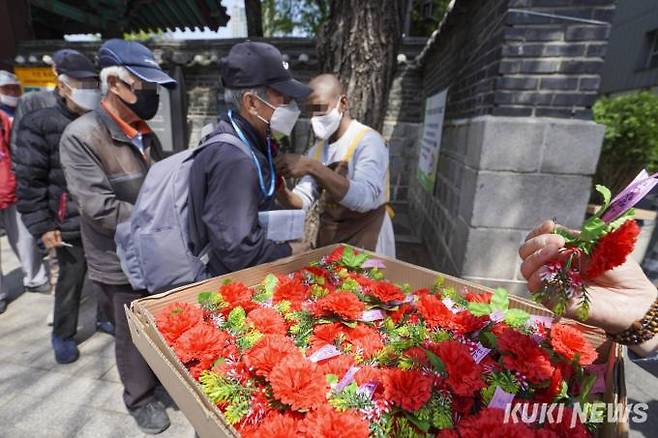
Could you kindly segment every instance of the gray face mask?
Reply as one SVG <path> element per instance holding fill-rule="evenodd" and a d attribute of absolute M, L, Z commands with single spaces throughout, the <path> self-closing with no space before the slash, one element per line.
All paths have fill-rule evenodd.
<path fill-rule="evenodd" d="M 100 90 L 96 89 L 75 89 L 75 88 L 71 90 L 71 95 L 70 97 L 75 104 L 84 110 L 89 111 L 95 109 L 100 101 Z"/>
<path fill-rule="evenodd" d="M 298 107 L 297 103 L 293 100 L 288 104 L 275 107 L 268 102 L 256 96 L 261 101 L 274 110 L 271 118 L 269 122 L 258 115 L 257 116 L 260 120 L 269 125 L 272 131 L 289 137 L 298 119 L 301 112 Z"/>

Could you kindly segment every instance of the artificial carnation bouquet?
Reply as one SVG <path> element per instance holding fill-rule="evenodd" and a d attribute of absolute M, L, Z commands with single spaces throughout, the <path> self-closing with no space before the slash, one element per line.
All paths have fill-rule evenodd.
<path fill-rule="evenodd" d="M 554 232 L 564 237 L 566 243 L 558 259 L 552 261 L 545 265 L 541 272 L 542 288 L 531 296 L 536 302 L 552 302 L 552 311 L 558 315 L 563 315 L 570 300 L 578 299 L 576 317 L 583 321 L 588 318 L 590 305 L 587 284 L 603 274 L 623 264 L 634 249 L 640 229 L 637 223 L 633 218 L 634 212 L 633 206 L 643 198 L 658 182 L 657 175 L 650 176 L 646 171 L 642 171 L 633 182 L 613 199 L 610 190 L 604 186 L 598 184 L 595 189 L 603 196 L 603 204 L 593 216 L 586 220 L 578 232 L 574 232 L 558 227 Z"/>
<path fill-rule="evenodd" d="M 458 292 L 444 285 L 440 277 L 431 289 L 412 290 L 409 286 L 385 281 L 381 262 L 342 246 L 318 262 L 286 276 L 267 275 L 258 286 L 250 288 L 240 282 L 226 282 L 218 290 L 199 294 L 198 305 L 174 302 L 159 312 L 155 320 L 160 333 L 225 418 L 244 437 L 374 437 L 479 436 L 494 429 L 498 436 L 589 437 L 591 424 L 571 423 L 571 417 L 549 422 L 538 418 L 527 422 L 504 422 L 506 408 L 521 403 L 564 403 L 568 408 L 575 402 L 586 402 L 593 393 L 602 392 L 601 375 L 592 368 L 598 353 L 573 325 L 553 324 L 551 318 L 532 316 L 519 309 L 510 308 L 508 294 L 500 288 L 493 293 Z"/>

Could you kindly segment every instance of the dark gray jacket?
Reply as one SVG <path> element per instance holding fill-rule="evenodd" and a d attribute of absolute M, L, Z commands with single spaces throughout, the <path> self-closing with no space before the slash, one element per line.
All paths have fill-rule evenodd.
<path fill-rule="evenodd" d="M 208 146 L 195 157 L 190 173 L 189 186 L 189 229 L 192 252 L 198 255 L 205 246 L 210 243 L 208 270 L 212 276 L 225 274 L 285 257 L 291 255 L 291 246 L 286 243 L 279 244 L 267 239 L 265 231 L 258 223 L 258 212 L 274 209 L 274 198 L 265 198 L 259 186 L 257 168 L 252 158 L 234 146 L 220 142 Z M 260 164 L 266 186 L 271 177 L 265 154 L 266 146 L 246 120 L 236 114 L 235 119 L 251 145 Z M 236 136 L 235 130 L 223 119 L 212 135 L 226 133 Z"/>
<path fill-rule="evenodd" d="M 17 135 L 22 118 L 26 115 L 34 111 L 45 108 L 56 106 L 58 94 L 56 89 L 54 90 L 44 90 L 28 92 L 20 97 L 14 116 L 12 133 L 10 142 L 12 152 L 14 154 L 17 146 Z"/>
<path fill-rule="evenodd" d="M 162 159 L 162 148 L 155 134 L 147 134 L 143 136 L 144 154 L 131 141 L 106 111 L 101 107 L 80 117 L 70 124 L 64 132 L 60 144 L 60 156 L 69 190 L 78 204 L 81 216 L 81 228 L 83 244 L 85 249 L 90 279 L 101 283 L 117 285 L 130 284 L 122 270 L 116 252 L 114 237 L 117 224 L 128 219 L 152 160 Z"/>

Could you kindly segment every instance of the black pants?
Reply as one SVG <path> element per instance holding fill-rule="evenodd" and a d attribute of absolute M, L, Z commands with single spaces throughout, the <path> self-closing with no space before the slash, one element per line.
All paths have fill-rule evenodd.
<path fill-rule="evenodd" d="M 75 246 L 71 247 L 58 247 L 56 251 L 59 268 L 59 272 L 55 292 L 54 312 L 53 321 L 53 335 L 65 338 L 73 337 L 76 333 L 81 296 L 85 280 L 87 270 L 86 263 L 82 246 L 79 241 L 69 242 Z"/>
<path fill-rule="evenodd" d="M 143 406 L 155 400 L 154 395 L 154 390 L 158 382 L 156 377 L 133 343 L 131 337 L 124 307 L 134 300 L 144 296 L 146 291 L 134 291 L 130 285 L 112 285 L 101 283 L 96 283 L 102 291 L 111 305 L 109 310 L 112 314 L 108 315 L 115 326 L 115 354 L 118 371 L 124 387 L 123 399 L 126 407 L 130 410 Z"/>

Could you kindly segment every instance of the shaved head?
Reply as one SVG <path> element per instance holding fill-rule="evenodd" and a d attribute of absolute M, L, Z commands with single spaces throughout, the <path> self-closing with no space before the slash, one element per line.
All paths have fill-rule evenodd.
<path fill-rule="evenodd" d="M 333 100 L 344 94 L 344 88 L 337 77 L 333 74 L 321 74 L 312 79 L 309 84 L 313 91 L 313 94 L 316 94 L 328 100 Z"/>
<path fill-rule="evenodd" d="M 307 105 L 308 112 L 314 115 L 320 115 L 327 112 L 340 103 L 340 112 L 348 112 L 348 106 L 347 99 L 345 95 L 345 89 L 336 75 L 332 74 L 322 74 L 315 77 L 308 83 L 313 92 L 308 96 Z"/>

